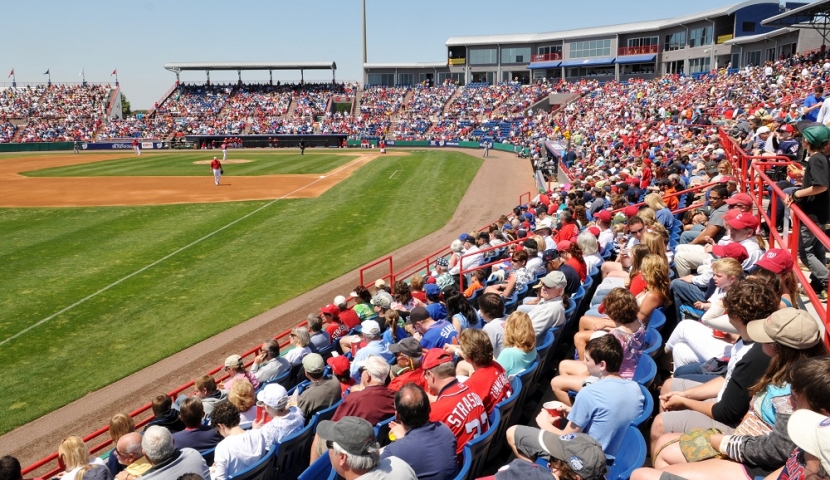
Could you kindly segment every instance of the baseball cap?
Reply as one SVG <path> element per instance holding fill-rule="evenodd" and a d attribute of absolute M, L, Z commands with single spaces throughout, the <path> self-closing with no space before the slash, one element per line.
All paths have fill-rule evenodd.
<path fill-rule="evenodd" d="M 536 221 L 535 230 L 538 231 L 538 230 L 547 228 L 548 229 L 552 229 L 552 219 L 549 217 L 544 219 L 540 219 Z"/>
<path fill-rule="evenodd" d="M 594 217 L 596 219 L 604 222 L 608 222 L 611 221 L 612 215 L 610 211 L 606 210 L 601 210 L 595 214 Z"/>
<path fill-rule="evenodd" d="M 550 470 L 535 463 L 532 463 L 525 460 L 515 459 L 503 469 L 498 471 L 494 476 L 495 480 L 549 480 L 553 478 Z"/>
<path fill-rule="evenodd" d="M 581 433 L 574 433 L 558 436 L 550 432 L 544 432 L 541 439 L 542 447 L 554 458 L 564 461 L 584 480 L 603 479 L 606 471 L 606 458 L 601 446 L 598 442 L 588 435 Z"/>
<path fill-rule="evenodd" d="M 789 252 L 783 249 L 771 248 L 756 262 L 756 266 L 760 267 L 778 274 L 791 270 L 793 266 L 793 259 Z"/>
<path fill-rule="evenodd" d="M 810 348 L 816 345 L 822 340 L 820 330 L 817 322 L 807 311 L 790 308 L 785 308 L 775 312 L 766 319 L 752 321 L 747 324 L 747 333 L 753 341 L 764 343 L 777 343 L 792 348 L 801 350 Z"/>
<path fill-rule="evenodd" d="M 727 205 L 736 205 L 738 204 L 752 206 L 752 199 L 748 194 L 741 192 L 742 193 L 737 193 L 726 200 Z"/>
<path fill-rule="evenodd" d="M 826 417 L 820 414 L 807 409 L 799 409 L 792 413 L 787 425 L 788 434 L 791 440 L 800 448 L 804 451 L 818 458 L 822 466 L 826 471 L 830 471 L 830 417 Z"/>
<path fill-rule="evenodd" d="M 588 230 L 590 233 L 596 237 L 598 237 L 599 236 L 601 232 L 599 228 L 595 226 L 591 226 L 593 227 L 589 227 Z"/>
<path fill-rule="evenodd" d="M 452 362 L 452 355 L 440 348 L 433 348 L 428 350 L 424 357 L 422 364 L 424 370 L 428 370 L 435 367 L 448 362 Z"/>
<path fill-rule="evenodd" d="M 712 253 L 719 258 L 732 258 L 736 260 L 740 263 L 743 263 L 749 256 L 745 247 L 738 242 L 731 242 L 724 245 L 714 245 L 712 248 Z"/>
<path fill-rule="evenodd" d="M 430 318 L 429 312 L 423 307 L 416 307 L 410 311 L 409 317 L 405 323 L 412 324 L 417 322 L 426 320 L 426 319 Z"/>
<path fill-rule="evenodd" d="M 377 279 L 374 284 L 376 288 L 382 288 L 386 286 L 387 285 L 384 279 Z"/>
<path fill-rule="evenodd" d="M 387 291 L 382 291 L 373 296 L 370 301 L 371 305 L 380 307 L 388 310 L 391 306 L 393 298 Z"/>
<path fill-rule="evenodd" d="M 826 143 L 830 138 L 830 128 L 824 125 L 817 125 L 815 126 L 811 126 L 801 131 L 805 139 L 807 139 L 810 144 L 815 145 L 820 145 Z"/>
<path fill-rule="evenodd" d="M 706 162 L 705 167 L 707 173 L 712 174 L 718 173 L 718 163 L 715 161 L 709 160 L 711 161 Z"/>
<path fill-rule="evenodd" d="M 373 320 L 365 320 L 360 325 L 360 332 L 364 334 L 375 336 L 380 334 L 380 327 L 377 321 Z"/>
<path fill-rule="evenodd" d="M 303 357 L 302 364 L 306 372 L 311 374 L 318 373 L 322 373 L 325 367 L 325 363 L 321 355 L 314 353 L 310 353 Z"/>
<path fill-rule="evenodd" d="M 761 126 L 756 130 L 756 134 L 770 133 L 770 129 L 766 126 Z"/>
<path fill-rule="evenodd" d="M 334 298 L 333 304 L 338 306 L 343 305 L 345 306 L 347 303 L 345 296 L 339 295 Z"/>
<path fill-rule="evenodd" d="M 376 441 L 373 425 L 366 420 L 362 418 L 351 416 L 346 416 L 335 422 L 328 420 L 321 421 L 317 428 L 316 432 L 321 439 L 336 442 L 340 448 L 353 455 L 365 455 L 369 449 Z"/>
<path fill-rule="evenodd" d="M 227 357 L 223 365 L 227 368 L 235 368 L 233 369 L 242 368 L 244 365 L 243 361 L 241 356 L 235 354 Z"/>
<path fill-rule="evenodd" d="M 459 240 L 463 242 L 468 242 L 473 243 L 475 242 L 475 238 L 471 235 L 467 233 L 464 233 L 459 236 Z"/>
<path fill-rule="evenodd" d="M 535 239 L 528 239 L 523 242 L 523 246 L 526 248 L 530 248 L 536 250 L 538 249 L 538 245 Z"/>
<path fill-rule="evenodd" d="M 344 355 L 340 355 L 335 357 L 331 357 L 326 360 L 326 364 L 331 367 L 332 371 L 335 375 L 343 375 L 350 371 L 350 362 L 348 358 Z"/>
<path fill-rule="evenodd" d="M 792 125 L 786 124 L 778 128 L 779 131 L 784 131 L 789 133 L 793 133 L 794 131 L 794 127 L 793 129 Z"/>
<path fill-rule="evenodd" d="M 355 362 L 356 366 L 365 370 L 373 377 L 385 381 L 389 374 L 390 370 L 390 366 L 388 362 L 378 355 L 369 355 L 367 358 L 361 361 Z"/>
<path fill-rule="evenodd" d="M 545 250 L 542 256 L 542 259 L 544 263 L 546 263 L 556 259 L 560 258 L 560 253 L 556 250 L 551 249 L 549 250 Z"/>
<path fill-rule="evenodd" d="M 639 213 L 639 209 L 637 206 L 631 205 L 630 205 L 623 210 L 624 215 L 629 218 L 635 216 Z"/>
<path fill-rule="evenodd" d="M 440 295 L 441 291 L 439 286 L 435 284 L 426 284 L 424 287 L 424 291 L 427 296 L 436 296 Z"/>
<path fill-rule="evenodd" d="M 412 337 L 409 337 L 401 340 L 397 343 L 389 345 L 388 349 L 392 353 L 402 353 L 409 357 L 415 358 L 423 356 L 423 352 L 420 344 L 418 340 Z"/>
<path fill-rule="evenodd" d="M 273 383 L 265 386 L 257 395 L 257 406 L 268 406 L 277 410 L 281 410 L 284 409 L 288 402 L 288 397 L 286 389 L 278 383 Z"/>
<path fill-rule="evenodd" d="M 556 249 L 561 252 L 563 251 L 567 251 L 571 247 L 572 243 L 568 240 L 562 240 L 556 244 Z"/>
<path fill-rule="evenodd" d="M 447 258 L 445 257 L 441 257 L 435 260 L 436 265 L 443 267 L 448 267 L 449 262 Z"/>
<path fill-rule="evenodd" d="M 321 313 L 325 314 L 334 315 L 340 312 L 340 308 L 333 304 L 328 304 L 320 309 Z"/>
<path fill-rule="evenodd" d="M 724 220 L 728 223 L 728 225 L 734 229 L 750 229 L 755 230 L 759 224 L 758 219 L 751 214 L 742 212 Z"/>
<path fill-rule="evenodd" d="M 567 281 L 565 276 L 563 272 L 557 271 L 552 271 L 542 278 L 538 284 L 532 288 L 541 288 L 542 284 L 548 288 L 565 288 Z"/>

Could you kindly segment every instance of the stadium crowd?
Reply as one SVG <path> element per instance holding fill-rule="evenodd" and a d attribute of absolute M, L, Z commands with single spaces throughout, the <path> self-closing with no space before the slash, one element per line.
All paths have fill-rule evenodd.
<path fill-rule="evenodd" d="M 173 399 L 163 393 L 152 400 L 154 419 L 140 436 L 127 415 L 116 415 L 109 426 L 115 447 L 107 462 L 92 458 L 79 437 L 68 437 L 58 446 L 68 480 L 96 476 L 172 478 L 188 472 L 221 480 L 243 472 L 304 431 L 313 431 L 302 455 L 311 462 L 325 456 L 342 477 L 455 479 L 470 445 L 498 432 L 516 459 L 494 478 L 553 478 L 550 472 L 530 463 L 540 458 L 560 479 L 597 479 L 626 462 L 643 428 L 652 466 L 636 470 L 630 478 L 830 478 L 830 359 L 818 321 L 799 304 L 799 288 L 810 289 L 826 301 L 828 276 L 824 247 L 808 229 L 799 233 L 799 258 L 810 271 L 811 284 L 799 286 L 792 271 L 795 260 L 787 249 L 769 248 L 766 237 L 777 225 L 760 225 L 742 178 L 721 142 L 718 127 L 727 130 L 740 150 L 787 162 L 768 171 L 788 194 L 785 205 L 797 204 L 818 226 L 830 222 L 830 127 L 822 93 L 830 63 L 813 53 L 731 73 L 724 70 L 695 78 L 674 76 L 646 81 L 520 86 L 467 86 L 450 104 L 439 134 L 467 138 L 494 131 L 489 116 L 501 106 L 512 112 L 504 143 L 533 146 L 536 165 L 542 162 L 543 140 L 568 140 L 562 160 L 574 179 L 538 195 L 481 231 L 462 232 L 430 269 L 389 285 L 383 280 L 342 293 L 292 331 L 287 352 L 269 338 L 248 369 L 239 354 L 226 358 L 224 383 L 207 376 L 196 379 L 193 393 Z M 404 94 L 395 90 L 371 96 L 359 117 L 331 115 L 322 127 L 356 134 L 390 127 L 377 119 Z M 542 393 L 557 399 L 523 424 L 521 414 L 499 416 L 517 385 L 533 393 L 542 378 L 534 370 L 554 374 Z M 580 93 L 580 97 L 557 112 L 513 117 L 512 111 L 553 90 Z M 557 346 L 569 350 L 568 358 L 551 365 Z M 4 457 L 0 466 L 14 470 L 14 462 Z M 677 194 L 696 184 L 700 190 Z"/>

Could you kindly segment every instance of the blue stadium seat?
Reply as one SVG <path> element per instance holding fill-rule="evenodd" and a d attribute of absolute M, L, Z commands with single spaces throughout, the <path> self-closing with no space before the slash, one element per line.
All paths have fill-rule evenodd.
<path fill-rule="evenodd" d="M 540 373 L 544 373 L 546 368 L 549 366 L 549 359 L 554 343 L 555 337 L 553 329 L 548 329 L 545 333 L 544 339 L 542 343 L 536 347 L 540 365 L 539 364 Z"/>
<path fill-rule="evenodd" d="M 392 416 L 380 422 L 375 425 L 374 428 L 375 436 L 382 447 L 390 443 L 389 434 L 390 428 L 390 424 L 395 418 L 395 416 Z"/>
<path fill-rule="evenodd" d="M 313 417 L 303 429 L 287 437 L 272 450 L 276 450 L 275 474 L 274 478 L 278 480 L 291 480 L 295 479 L 309 466 L 311 445 L 317 425 Z"/>
<path fill-rule="evenodd" d="M 662 337 L 658 331 L 652 328 L 647 328 L 645 336 L 645 343 L 643 353 L 642 351 L 643 355 L 647 355 L 653 357 L 657 355 L 662 345 L 663 340 Z"/>
<path fill-rule="evenodd" d="M 469 474 L 469 478 L 473 479 L 478 478 L 487 460 L 490 446 L 499 427 L 501 417 L 498 409 L 494 409 L 490 415 L 490 426 L 486 432 L 469 441 L 464 449 L 470 449 L 473 459 Z"/>
<path fill-rule="evenodd" d="M 499 411 L 500 417 L 500 421 L 494 436 L 490 449 L 489 460 L 492 461 L 498 456 L 504 444 L 506 437 L 506 430 L 515 423 L 513 414 L 521 393 L 521 381 L 517 378 L 511 379 L 511 395 L 495 405 L 495 409 Z"/>
<path fill-rule="evenodd" d="M 458 474 L 454 480 L 466 480 L 470 472 L 472 465 L 473 455 L 471 450 L 469 446 L 465 446 L 462 452 L 461 457 L 461 467 Z"/>
<path fill-rule="evenodd" d="M 662 329 L 666 322 L 666 317 L 663 311 L 662 307 L 654 309 L 649 320 L 647 327 L 659 331 Z"/>
<path fill-rule="evenodd" d="M 655 377 L 657 372 L 657 365 L 651 356 L 646 355 L 642 355 L 639 360 L 632 379 L 643 386 L 649 386 Z"/>
<path fill-rule="evenodd" d="M 304 471 L 300 475 L 297 480 L 328 480 L 334 471 L 328 454 L 324 453 Z"/>
<path fill-rule="evenodd" d="M 234 475 L 227 476 L 229 480 L 270 480 L 272 477 L 275 458 L 276 458 L 275 449 L 271 449 L 257 462 L 246 469 Z"/>
<path fill-rule="evenodd" d="M 523 406 L 530 390 L 535 390 L 534 385 L 532 384 L 539 366 L 538 355 L 536 360 L 524 370 L 515 376 L 520 380 L 522 386 L 521 391 L 521 395 L 518 401 L 518 405 Z"/>
<path fill-rule="evenodd" d="M 205 461 L 208 466 L 212 465 L 214 462 L 215 447 L 208 450 L 201 451 L 200 453 L 202 457 Z"/>
<path fill-rule="evenodd" d="M 642 466 L 645 462 L 647 450 L 645 440 L 639 430 L 633 426 L 629 426 L 627 430 L 621 446 L 614 460 L 613 464 L 608 467 L 607 480 L 628 480 L 634 470 Z"/>
<path fill-rule="evenodd" d="M 337 409 L 343 402 L 342 397 L 340 400 L 331 406 L 325 409 L 321 410 L 314 414 L 314 418 L 312 420 L 315 424 L 319 424 L 320 421 L 327 420 L 331 420 L 335 413 Z"/>
<path fill-rule="evenodd" d="M 643 385 L 639 385 L 641 392 L 644 396 L 643 411 L 640 416 L 634 419 L 631 424 L 633 426 L 638 427 L 648 420 L 653 413 L 654 407 L 654 399 L 650 391 Z"/>

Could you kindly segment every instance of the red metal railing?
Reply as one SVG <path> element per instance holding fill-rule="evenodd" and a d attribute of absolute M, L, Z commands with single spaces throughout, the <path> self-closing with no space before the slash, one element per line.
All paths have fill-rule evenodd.
<path fill-rule="evenodd" d="M 393 272 L 393 260 L 390 254 L 360 268 L 359 273 L 359 281 L 361 285 L 367 285 L 364 276 L 364 272 L 383 263 L 388 263 L 388 273 L 382 276 L 378 277 L 378 279 L 383 279 L 387 281 L 390 286 L 393 285 L 395 280 Z"/>
<path fill-rule="evenodd" d="M 531 193 L 530 191 L 523 193 L 519 196 L 519 200 L 518 204 L 521 205 L 525 204 L 530 202 L 532 198 Z M 525 200 L 526 197 L 526 202 Z"/>
<path fill-rule="evenodd" d="M 677 196 L 684 195 L 691 192 L 695 192 L 706 189 L 718 184 L 717 182 L 708 183 L 699 185 L 688 189 L 676 192 L 671 194 L 665 195 L 660 194 L 662 198 L 673 197 Z M 621 211 L 628 207 L 625 207 L 617 209 L 611 210 L 611 214 L 615 214 Z M 672 213 L 676 213 L 680 212 L 685 211 L 692 207 L 685 207 L 672 212 Z M 640 207 L 645 205 L 645 202 L 641 202 L 639 203 L 633 204 L 633 206 Z M 694 206 L 697 207 L 702 205 L 700 204 Z"/>
<path fill-rule="evenodd" d="M 655 54 L 659 53 L 660 49 L 660 45 L 643 45 L 645 46 L 618 47 L 618 56 L 636 55 L 647 54 Z"/>
<path fill-rule="evenodd" d="M 518 243 L 524 242 L 527 239 L 522 238 L 503 243 L 496 246 L 492 246 L 487 248 L 481 249 L 475 252 L 462 255 L 459 259 L 459 285 L 464 285 L 463 276 L 468 273 L 497 264 L 504 263 L 506 259 L 501 259 L 488 263 L 477 265 L 467 269 L 464 269 L 464 259 L 472 257 L 476 255 L 482 255 L 487 252 L 499 250 Z"/>
<path fill-rule="evenodd" d="M 531 63 L 549 61 L 562 60 L 562 52 L 553 52 L 555 53 L 543 54 L 537 54 L 531 56 Z"/>

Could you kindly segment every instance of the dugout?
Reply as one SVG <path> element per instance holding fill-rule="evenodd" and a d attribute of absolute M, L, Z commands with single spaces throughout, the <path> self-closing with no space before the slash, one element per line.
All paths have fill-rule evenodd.
<path fill-rule="evenodd" d="M 278 148 L 298 148 L 301 140 L 305 140 L 306 148 L 339 148 L 344 145 L 347 137 L 347 134 L 337 134 L 315 135 L 311 134 L 303 135 L 282 135 L 201 135 L 191 136 L 189 135 L 184 137 L 187 142 L 193 142 L 195 148 L 200 149 L 203 143 L 218 149 L 225 139 L 231 138 L 237 138 L 241 140 L 243 148 L 267 148 L 272 146 L 275 139 Z"/>

